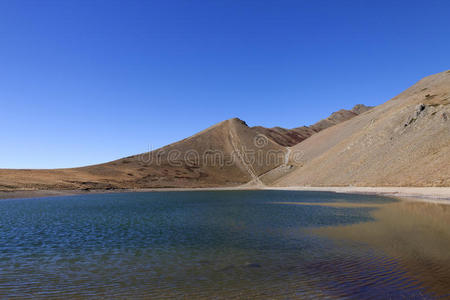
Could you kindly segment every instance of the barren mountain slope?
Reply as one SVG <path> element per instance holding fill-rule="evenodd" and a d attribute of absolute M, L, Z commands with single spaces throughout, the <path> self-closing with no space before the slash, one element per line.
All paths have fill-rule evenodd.
<path fill-rule="evenodd" d="M 272 170 L 284 165 L 287 161 L 286 155 L 289 151 L 284 146 L 293 145 L 317 132 L 309 127 L 301 127 L 289 130 L 277 127 L 270 129 L 262 127 L 249 127 L 242 121 L 236 118 L 224 121 L 183 140 L 151 152 L 133 156 L 102 164 L 79 168 L 47 170 L 22 170 L 0 169 L 0 190 L 31 189 L 102 189 L 131 188 L 186 187 L 234 186 L 248 183 L 255 184 L 260 184 L 260 176 L 268 173 Z M 357 105 L 352 111 L 344 111 L 347 118 L 354 117 L 358 113 L 351 112 L 357 108 L 361 110 L 368 109 L 362 105 Z M 327 120 L 334 120 L 326 124 L 330 126 L 342 120 L 334 117 L 338 112 L 330 116 Z"/>
<path fill-rule="evenodd" d="M 450 180 L 450 124 L 450 70 L 424 79 L 398 96 L 374 109 L 359 104 L 350 111 L 344 110 L 333 113 L 330 117 L 311 126 L 291 129 L 255 127 L 249 127 L 240 119 L 231 119 L 217 124 L 189 138 L 148 153 L 132 156 L 108 163 L 72 169 L 40 170 L 11 170 L 0 169 L 0 190 L 31 189 L 80 189 L 232 186 L 247 184 L 273 183 L 277 185 L 317 185 L 404 186 L 450 186 Z M 284 146 L 291 146 L 300 141 L 304 141 L 290 148 Z"/>
<path fill-rule="evenodd" d="M 274 185 L 281 186 L 305 185 L 320 186 L 352 185 L 365 186 L 450 186 L 450 70 L 423 79 L 407 90 L 389 101 L 352 119 L 319 132 L 292 148 L 291 161 L 295 169 L 290 173 L 275 181 Z"/>
<path fill-rule="evenodd" d="M 243 184 L 252 181 L 258 182 L 257 177 L 283 163 L 286 149 L 271 140 L 261 136 L 239 119 L 231 119 L 215 125 L 191 137 L 151 152 L 129 157 L 108 163 L 80 168 L 48 170 L 18 170 L 0 169 L 0 189 L 4 190 L 25 189 L 82 189 L 105 188 L 139 188 L 162 187 L 191 187 L 230 186 Z M 277 159 L 273 154 L 279 155 Z"/>
<path fill-rule="evenodd" d="M 362 104 L 358 104 L 353 109 L 349 110 L 342 109 L 333 113 L 327 118 L 320 121 L 310 126 L 304 126 L 291 129 L 287 129 L 279 127 L 267 128 L 260 126 L 251 127 L 255 130 L 259 133 L 263 134 L 282 146 L 291 147 L 301 142 L 316 133 L 327 128 L 350 119 L 358 115 L 371 109 L 373 107 L 369 107 Z"/>

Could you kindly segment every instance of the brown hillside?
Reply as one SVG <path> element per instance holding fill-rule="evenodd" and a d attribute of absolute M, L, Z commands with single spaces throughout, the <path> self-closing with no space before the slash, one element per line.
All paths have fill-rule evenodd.
<path fill-rule="evenodd" d="M 286 165 L 289 151 L 285 146 L 294 145 L 317 132 L 309 127 L 301 127 L 289 130 L 278 127 L 269 129 L 262 127 L 249 127 L 242 121 L 235 118 L 217 124 L 183 140 L 154 151 L 133 156 L 102 164 L 79 168 L 47 170 L 20 170 L 0 169 L 0 190 L 33 189 L 101 189 L 136 188 L 192 187 L 235 186 L 248 183 L 255 184 L 261 184 L 260 178 L 272 174 L 280 174 L 271 170 L 285 170 L 281 167 Z M 343 110 L 330 116 L 326 126 L 331 126 L 347 118 L 354 117 L 357 113 Z M 339 117 L 343 111 L 346 117 Z M 355 107 L 365 107 L 360 105 Z"/>
<path fill-rule="evenodd" d="M 249 127 L 240 119 L 231 119 L 217 124 L 191 137 L 154 151 L 103 164 L 71 169 L 43 170 L 10 170 L 0 169 L 0 190 L 33 189 L 83 189 L 234 186 L 245 184 L 269 184 L 283 186 L 450 186 L 450 70 L 425 78 L 393 99 L 373 109 L 358 104 L 351 110 L 341 110 L 311 126 L 291 129 L 279 128 Z"/>
<path fill-rule="evenodd" d="M 231 119 L 213 126 L 191 137 L 151 152 L 129 157 L 104 164 L 72 169 L 40 170 L 12 170 L 0 169 L 0 189 L 6 190 L 23 189 L 77 189 L 178 187 L 236 186 L 251 181 L 258 184 L 258 176 L 284 163 L 286 151 L 284 147 L 263 136 L 259 136 L 257 132 L 238 119 Z"/>
<path fill-rule="evenodd" d="M 274 182 L 279 186 L 291 186 L 295 185 L 306 186 L 337 186 L 344 185 L 373 186 L 450 186 L 450 70 L 423 79 L 413 86 L 391 100 L 352 119 L 324 130 L 293 147 L 292 152 L 297 154 L 289 156 L 294 167 L 293 171 Z"/>

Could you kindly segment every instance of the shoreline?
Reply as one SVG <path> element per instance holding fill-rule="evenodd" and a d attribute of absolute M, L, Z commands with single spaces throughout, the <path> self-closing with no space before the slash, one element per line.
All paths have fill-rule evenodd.
<path fill-rule="evenodd" d="M 351 186 L 347 187 L 310 187 L 292 186 L 290 187 L 271 187 L 268 189 L 275 190 L 307 191 L 310 191 L 344 193 L 353 194 L 386 196 L 405 199 L 439 203 L 450 204 L 450 187 L 355 187 Z"/>
<path fill-rule="evenodd" d="M 0 200 L 24 199 L 49 197 L 66 196 L 81 195 L 113 193 L 121 193 L 144 192 L 157 192 L 180 191 L 206 191 L 237 190 L 261 190 L 261 188 L 251 187 L 238 187 L 215 187 L 193 188 L 153 188 L 131 189 L 102 189 L 80 190 L 11 190 L 0 190 Z"/>
<path fill-rule="evenodd" d="M 216 187 L 194 188 L 159 188 L 137 189 L 121 189 L 105 190 L 107 189 L 83 191 L 85 190 L 28 190 L 6 191 L 0 191 L 0 200 L 36 198 L 62 196 L 113 193 L 144 192 L 190 191 L 212 191 L 255 190 L 275 190 L 298 191 L 306 191 L 329 192 L 368 195 L 377 195 L 394 197 L 399 198 L 406 198 L 410 200 L 416 200 L 430 202 L 450 204 L 450 187 L 314 187 L 292 186 L 287 187 L 253 186 L 239 186 L 237 187 Z"/>

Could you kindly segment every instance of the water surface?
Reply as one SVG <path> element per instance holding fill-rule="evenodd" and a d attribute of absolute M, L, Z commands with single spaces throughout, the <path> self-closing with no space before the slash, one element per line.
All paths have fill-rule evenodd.
<path fill-rule="evenodd" d="M 284 299 L 387 299 L 431 299 L 445 296 L 450 289 L 450 230 L 448 206 L 396 201 L 390 198 L 317 192 L 277 191 L 205 191 L 199 192 L 170 192 L 103 194 L 0 201 L 0 297 L 35 298 L 159 298 L 220 299 L 265 298 Z"/>

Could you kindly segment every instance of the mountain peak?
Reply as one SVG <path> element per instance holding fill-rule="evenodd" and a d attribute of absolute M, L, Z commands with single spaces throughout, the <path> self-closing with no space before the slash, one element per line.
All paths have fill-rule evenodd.
<path fill-rule="evenodd" d="M 359 115 L 360 114 L 365 112 L 373 108 L 372 106 L 367 106 L 363 104 L 358 104 L 354 106 L 351 110 L 353 112 Z"/>
<path fill-rule="evenodd" d="M 231 122 L 232 123 L 243 125 L 247 127 L 248 127 L 247 123 L 239 118 L 235 117 L 235 118 L 228 119 L 227 121 Z"/>

